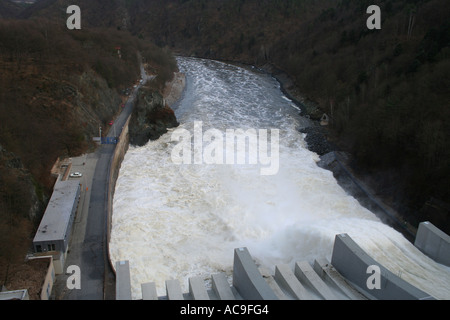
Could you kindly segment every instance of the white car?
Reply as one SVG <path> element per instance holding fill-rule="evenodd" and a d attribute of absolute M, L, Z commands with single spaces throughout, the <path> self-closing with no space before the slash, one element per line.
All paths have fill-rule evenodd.
<path fill-rule="evenodd" d="M 75 172 L 71 174 L 70 175 L 71 178 L 75 178 L 82 177 L 82 174 L 79 172 Z"/>

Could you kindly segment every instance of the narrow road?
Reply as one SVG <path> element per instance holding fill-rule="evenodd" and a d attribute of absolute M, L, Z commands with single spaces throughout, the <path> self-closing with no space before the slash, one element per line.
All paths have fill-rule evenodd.
<path fill-rule="evenodd" d="M 115 300 L 115 277 L 108 260 L 107 229 L 107 209 L 109 178 L 110 166 L 116 145 L 100 145 L 95 152 L 73 160 L 72 172 L 79 171 L 84 174 L 80 181 L 82 188 L 82 192 L 65 265 L 65 270 L 70 266 L 74 265 L 80 267 L 80 289 L 67 289 L 67 280 L 73 274 L 62 274 L 57 276 L 53 290 L 56 300 Z M 140 85 L 134 91 L 120 114 L 115 120 L 113 126 L 109 129 L 108 137 L 119 137 L 125 123 L 133 109 L 136 94 Z M 144 82 L 153 78 L 145 76 Z"/>

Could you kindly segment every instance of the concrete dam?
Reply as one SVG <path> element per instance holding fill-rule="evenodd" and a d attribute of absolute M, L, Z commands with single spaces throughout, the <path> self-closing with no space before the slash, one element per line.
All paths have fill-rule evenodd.
<path fill-rule="evenodd" d="M 256 264 L 247 248 L 238 248 L 234 250 L 233 275 L 231 285 L 223 273 L 219 273 L 211 275 L 211 285 L 207 285 L 203 278 L 199 277 L 189 278 L 189 292 L 183 292 L 178 280 L 165 280 L 166 290 L 166 295 L 158 296 L 154 282 L 141 284 L 142 300 L 435 300 L 434 297 L 405 281 L 385 268 L 363 251 L 353 239 L 347 234 L 336 235 L 331 262 L 322 257 L 314 260 L 314 264 L 310 265 L 307 261 L 296 261 L 294 271 L 286 264 L 276 265 L 274 274 L 263 268 L 259 268 Z M 450 237 L 428 222 L 424 222 L 420 225 L 415 245 L 429 255 L 450 267 Z M 121 261 L 116 263 L 116 300 L 132 300 L 129 265 L 129 261 Z M 379 274 L 375 273 L 372 281 L 372 271 L 378 269 Z M 378 288 L 375 281 L 379 281 Z"/>

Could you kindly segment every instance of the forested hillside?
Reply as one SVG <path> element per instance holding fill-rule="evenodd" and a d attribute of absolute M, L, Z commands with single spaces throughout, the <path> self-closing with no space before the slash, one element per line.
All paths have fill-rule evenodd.
<path fill-rule="evenodd" d="M 0 19 L 10 18 L 13 17 L 17 16 L 20 12 L 24 10 L 24 6 L 22 6 L 18 4 L 11 1 L 0 1 Z"/>
<path fill-rule="evenodd" d="M 92 138 L 99 135 L 99 126 L 106 133 L 110 122 L 121 109 L 121 105 L 127 98 L 123 90 L 132 87 L 140 77 L 141 62 L 145 62 L 148 71 L 157 76 L 154 89 L 158 91 L 177 69 L 176 62 L 171 53 L 152 44 L 138 39 L 128 32 L 102 28 L 85 28 L 73 31 L 67 29 L 65 23 L 40 17 L 23 20 L 0 19 L 0 262 L 23 259 L 48 200 L 55 178 L 50 175 L 51 167 L 59 157 L 74 157 L 93 150 Z M 121 48 L 119 56 L 117 47 Z"/>

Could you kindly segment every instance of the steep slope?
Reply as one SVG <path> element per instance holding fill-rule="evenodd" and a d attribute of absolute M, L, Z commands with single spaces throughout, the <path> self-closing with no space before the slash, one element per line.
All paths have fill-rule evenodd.
<path fill-rule="evenodd" d="M 95 148 L 91 138 L 98 136 L 100 126 L 104 135 L 108 131 L 109 123 L 120 110 L 127 97 L 124 92 L 140 78 L 140 67 L 143 60 L 149 72 L 156 76 L 152 90 L 159 92 L 177 69 L 176 62 L 170 52 L 131 36 L 128 32 L 115 30 L 86 28 L 80 31 L 70 31 L 62 24 L 40 18 L 25 20 L 0 20 L 0 212 L 0 225 L 2 240 L 0 246 L 0 264 L 23 258 L 37 222 L 39 222 L 55 179 L 49 172 L 57 158 L 77 156 Z M 120 56 L 116 49 L 120 46 Z"/>
<path fill-rule="evenodd" d="M 23 9 L 24 8 L 15 3 L 8 0 L 0 0 L 0 19 L 12 18 L 17 16 Z"/>
<path fill-rule="evenodd" d="M 450 176 L 450 128 L 450 114 L 448 106 L 450 99 L 450 26 L 448 19 L 450 8 L 444 0 L 390 1 L 377 1 L 382 13 L 382 30 L 368 30 L 366 23 L 369 16 L 365 11 L 374 1 L 265 1 L 247 0 L 225 1 L 131 1 L 128 14 L 134 18 L 130 30 L 141 37 L 148 38 L 181 54 L 242 62 L 264 67 L 268 70 L 280 70 L 290 77 L 292 85 L 286 88 L 301 101 L 314 107 L 311 116 L 319 118 L 325 112 L 332 118 L 327 137 L 354 156 L 354 169 L 388 202 L 400 212 L 414 225 L 423 220 L 431 220 L 450 233 L 450 212 L 444 202 L 450 200 L 450 189 L 446 186 Z"/>

